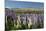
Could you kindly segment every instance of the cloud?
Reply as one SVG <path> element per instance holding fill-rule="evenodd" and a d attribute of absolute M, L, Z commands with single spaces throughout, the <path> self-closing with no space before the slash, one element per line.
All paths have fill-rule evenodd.
<path fill-rule="evenodd" d="M 12 7 L 7 6 L 6 8 L 10 8 Z"/>

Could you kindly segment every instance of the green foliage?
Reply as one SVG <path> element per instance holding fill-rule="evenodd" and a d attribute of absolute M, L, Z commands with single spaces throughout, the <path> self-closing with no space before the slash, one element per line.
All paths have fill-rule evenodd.
<path fill-rule="evenodd" d="M 6 23 L 5 26 L 5 30 L 19 30 L 20 28 L 20 30 L 24 29 L 32 29 L 32 25 L 30 25 L 30 28 L 28 27 L 28 23 L 25 24 L 25 25 L 22 23 L 20 24 L 16 22 L 15 24 L 14 21 L 15 20 L 8 19 L 7 25 Z M 37 27 L 38 28 L 42 28 L 44 26 L 41 27 L 39 23 Z M 17 28 L 17 26 L 18 26 L 18 27 Z"/>

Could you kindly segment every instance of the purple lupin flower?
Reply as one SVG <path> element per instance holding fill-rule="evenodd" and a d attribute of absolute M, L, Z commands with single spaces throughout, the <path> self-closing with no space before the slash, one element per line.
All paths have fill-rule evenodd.
<path fill-rule="evenodd" d="M 15 15 L 16 16 L 14 11 L 7 8 L 5 8 L 5 16 L 12 16 L 13 19 L 15 19 Z"/>

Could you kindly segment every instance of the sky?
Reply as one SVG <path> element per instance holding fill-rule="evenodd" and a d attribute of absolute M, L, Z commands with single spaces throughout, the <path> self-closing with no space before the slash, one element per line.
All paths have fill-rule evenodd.
<path fill-rule="evenodd" d="M 31 2 L 19 1 L 10 1 L 6 0 L 5 4 L 5 8 L 43 8 L 44 7 L 44 3 L 36 2 Z"/>

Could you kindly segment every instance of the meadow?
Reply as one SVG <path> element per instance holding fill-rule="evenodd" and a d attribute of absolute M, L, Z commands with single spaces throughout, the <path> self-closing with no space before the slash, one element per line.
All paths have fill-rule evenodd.
<path fill-rule="evenodd" d="M 5 11 L 5 30 L 19 30 L 32 29 L 39 29 L 44 27 L 44 11 L 41 9 L 36 9 L 38 10 L 34 9 L 29 9 L 31 8 L 25 9 L 17 9 L 19 8 L 15 9 L 11 9 L 11 10 L 6 8 Z"/>

